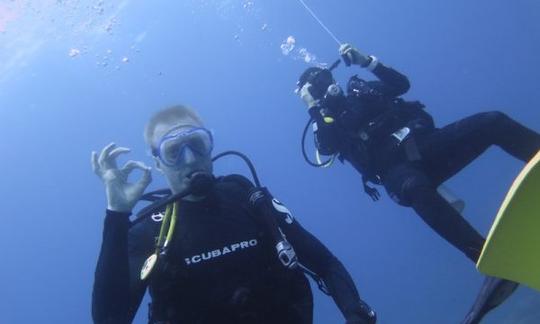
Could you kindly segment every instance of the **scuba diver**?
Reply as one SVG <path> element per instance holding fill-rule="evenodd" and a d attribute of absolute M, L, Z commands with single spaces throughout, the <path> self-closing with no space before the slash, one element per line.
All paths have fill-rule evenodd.
<path fill-rule="evenodd" d="M 299 78 L 297 91 L 307 106 L 310 120 L 304 131 L 303 142 L 309 125 L 313 125 L 318 162 L 309 161 L 302 144 L 304 156 L 311 165 L 322 167 L 329 166 L 336 156 L 342 162 L 346 159 L 361 175 L 365 192 L 374 200 L 380 199 L 379 191 L 368 183 L 383 186 L 391 198 L 400 205 L 413 208 L 423 221 L 439 235 L 476 263 L 485 240 L 445 198 L 437 188 L 473 161 L 492 145 L 496 145 L 514 157 L 524 162 L 529 161 L 540 148 L 540 135 L 516 122 L 503 113 L 496 111 L 479 113 L 465 118 L 441 128 L 436 127 L 432 117 L 425 111 L 422 102 L 404 100 L 401 96 L 407 92 L 410 86 L 407 77 L 395 70 L 382 64 L 375 56 L 367 56 L 349 44 L 342 44 L 338 50 L 346 65 L 358 65 L 373 73 L 378 80 L 367 81 L 355 75 L 350 78 L 345 91 L 338 86 L 330 71 L 339 64 L 339 60 L 329 69 L 310 67 Z M 517 288 L 517 283 L 492 277 L 487 277 L 473 307 L 462 322 L 468 324 L 478 323 L 487 312 L 501 303 Z M 319 155 L 332 156 L 329 160 L 321 162 Z"/>
<path fill-rule="evenodd" d="M 267 189 L 261 186 L 250 163 L 255 183 L 240 175 L 213 177 L 213 137 L 193 110 L 181 105 L 156 112 L 145 128 L 145 139 L 151 150 L 157 168 L 165 177 L 170 189 L 142 194 L 151 181 L 151 169 L 140 161 L 130 161 L 118 169 L 116 159 L 130 150 L 111 143 L 98 154 L 92 153 L 93 170 L 105 184 L 107 204 L 101 249 L 95 273 L 92 298 L 92 315 L 94 323 L 131 323 L 135 315 L 147 288 L 152 300 L 149 306 L 149 323 L 234 324 L 313 323 L 313 300 L 306 274 L 316 279 L 322 291 L 331 296 L 349 324 L 376 324 L 376 314 L 359 296 L 352 278 L 339 260 L 316 238 L 302 227 L 282 203 L 273 198 Z M 136 219 L 130 222 L 129 216 L 140 199 L 154 201 L 140 211 Z M 142 175 L 135 183 L 127 180 L 133 170 L 142 170 Z"/>

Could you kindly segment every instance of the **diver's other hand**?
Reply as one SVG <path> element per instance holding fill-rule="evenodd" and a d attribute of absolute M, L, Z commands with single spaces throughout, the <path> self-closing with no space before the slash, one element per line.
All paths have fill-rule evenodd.
<path fill-rule="evenodd" d="M 366 194 L 368 194 L 373 201 L 377 201 L 379 200 L 381 196 L 379 192 L 376 188 L 371 187 L 367 185 L 365 185 L 364 188 Z"/>
<path fill-rule="evenodd" d="M 308 82 L 303 86 L 302 87 L 299 92 L 300 97 L 304 102 L 307 106 L 308 110 L 309 109 L 317 105 L 318 101 L 314 98 L 310 92 L 310 88 L 313 86 Z"/>
<path fill-rule="evenodd" d="M 349 66 L 352 64 L 359 65 L 362 67 L 367 67 L 371 61 L 370 57 L 361 53 L 358 49 L 354 48 L 351 44 L 346 43 L 341 45 L 339 49 L 339 53 L 342 57 L 346 65 Z"/>
<path fill-rule="evenodd" d="M 344 314 L 346 319 L 346 324 L 376 324 L 377 320 L 377 316 L 374 310 L 372 310 L 364 301 L 360 301 L 357 303 L 352 304 L 354 305 L 349 305 L 345 310 Z"/>
<path fill-rule="evenodd" d="M 104 148 L 98 156 L 97 152 L 92 152 L 91 160 L 93 170 L 104 183 L 106 188 L 107 206 L 109 210 L 120 212 L 131 212 L 131 211 L 151 181 L 151 168 L 138 161 L 128 161 L 120 170 L 117 166 L 116 159 L 119 155 L 130 152 L 130 149 L 122 147 L 117 147 L 113 142 Z M 134 169 L 140 169 L 143 173 L 142 177 L 137 181 L 133 183 L 128 182 L 128 176 Z"/>

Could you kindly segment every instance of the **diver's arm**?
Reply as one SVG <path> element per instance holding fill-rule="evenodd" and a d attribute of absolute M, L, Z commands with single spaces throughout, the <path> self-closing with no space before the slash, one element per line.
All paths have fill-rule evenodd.
<path fill-rule="evenodd" d="M 249 206 L 256 220 L 266 228 L 268 234 L 272 237 L 276 244 L 284 238 L 290 243 L 296 252 L 300 262 L 323 279 L 336 304 L 350 324 L 373 324 L 376 320 L 375 314 L 360 298 L 353 281 L 349 274 L 338 259 L 317 239 L 300 225 L 292 216 L 288 209 L 273 197 L 265 187 L 252 187 L 248 193 Z M 295 259 L 287 257 L 288 260 Z"/>
<path fill-rule="evenodd" d="M 279 221 L 280 227 L 288 240 L 294 248 L 297 254 L 300 263 L 321 277 L 327 287 L 332 298 L 346 319 L 348 323 L 375 323 L 376 319 L 375 314 L 366 303 L 361 300 L 355 285 L 350 275 L 343 265 L 319 240 L 306 230 L 296 221 L 289 224 L 283 219 Z"/>
<path fill-rule="evenodd" d="M 146 284 L 138 279 L 138 272 L 144 261 L 143 257 L 136 256 L 130 257 L 129 252 L 132 248 L 128 242 L 129 217 L 129 213 L 118 212 L 107 210 L 104 227 L 102 245 L 96 268 L 92 297 L 92 317 L 94 323 L 131 323 L 144 294 Z"/>
<path fill-rule="evenodd" d="M 92 316 L 94 323 L 129 323 L 128 317 L 129 301 L 129 271 L 128 248 L 128 240 L 129 214 L 107 210 L 104 226 L 102 244 L 95 272 L 95 277 L 92 296 Z"/>
<path fill-rule="evenodd" d="M 406 93 L 410 88 L 410 83 L 407 77 L 403 74 L 392 68 L 386 66 L 377 60 L 374 56 L 370 56 L 372 62 L 367 67 L 381 82 L 375 87 L 385 95 L 391 97 L 398 97 Z"/>
<path fill-rule="evenodd" d="M 138 240 L 131 240 L 128 235 L 129 229 L 129 215 L 145 189 L 151 181 L 151 175 L 150 168 L 138 161 L 129 161 L 122 168 L 118 168 L 116 160 L 118 156 L 129 152 L 129 148 L 117 147 L 115 143 L 110 143 L 98 153 L 92 152 L 91 159 L 92 169 L 104 183 L 106 189 L 107 203 L 107 210 L 104 225 L 102 244 L 96 268 L 92 297 L 92 315 L 94 323 L 130 323 L 134 313 L 138 307 L 145 288 L 137 281 L 129 278 L 138 278 L 137 273 L 132 273 L 133 266 L 133 260 L 130 260 L 130 248 L 129 243 L 138 244 Z M 140 169 L 143 173 L 139 180 L 134 182 L 128 182 L 129 176 L 134 169 Z"/>
<path fill-rule="evenodd" d="M 306 230 L 293 218 L 291 214 L 283 205 L 279 206 L 273 203 L 272 213 L 275 217 L 279 227 L 296 252 L 299 262 L 322 278 L 334 301 L 349 324 L 372 324 L 376 322 L 376 315 L 365 302 L 361 300 L 355 285 L 350 275 L 341 262 L 314 236 Z"/>
<path fill-rule="evenodd" d="M 366 55 L 350 44 L 345 43 L 340 46 L 339 52 L 345 62 L 348 66 L 352 64 L 357 65 L 372 72 L 380 81 L 370 81 L 370 85 L 384 95 L 390 97 L 397 97 L 402 95 L 408 91 L 410 87 L 410 84 L 407 77 L 395 70 L 384 65 L 373 55 Z"/>
<path fill-rule="evenodd" d="M 331 116 L 324 113 L 324 109 L 318 105 L 310 108 L 308 112 L 314 121 L 313 128 L 315 139 L 315 144 L 319 153 L 323 155 L 332 155 L 337 153 L 338 141 L 337 131 L 335 123 L 335 119 Z"/>
<path fill-rule="evenodd" d="M 299 91 L 299 95 L 306 105 L 310 116 L 310 123 L 312 120 L 313 133 L 314 131 L 315 145 L 319 153 L 323 155 L 332 155 L 337 153 L 337 134 L 333 116 L 329 115 L 328 109 L 321 105 L 321 100 L 318 100 L 313 97 L 310 90 L 312 85 L 308 82 L 302 86 Z M 304 132 L 302 143 L 304 145 L 305 134 Z"/>
<path fill-rule="evenodd" d="M 155 229 L 146 225 L 149 223 L 141 222 L 130 228 L 128 236 L 129 277 L 130 284 L 129 285 L 129 301 L 128 318 L 130 323 L 132 322 L 140 305 L 146 291 L 148 280 L 141 280 L 141 270 L 147 258 L 153 253 L 155 241 Z"/>

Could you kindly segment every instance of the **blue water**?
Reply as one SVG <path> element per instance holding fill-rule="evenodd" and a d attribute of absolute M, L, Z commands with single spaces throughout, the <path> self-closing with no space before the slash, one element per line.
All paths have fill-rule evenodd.
<path fill-rule="evenodd" d="M 308 66 L 299 50 L 307 49 L 311 63 L 330 63 L 337 59 L 337 45 L 296 0 L 119 1 L 0 0 L 0 96 L 1 208 L 0 323 L 89 323 L 91 289 L 106 205 L 103 186 L 90 169 L 90 153 L 112 141 L 132 149 L 129 158 L 152 163 L 144 147 L 142 132 L 145 122 L 154 111 L 179 102 L 195 107 L 215 134 L 217 150 L 238 149 L 252 157 L 262 182 L 293 211 L 302 224 L 327 244 L 349 269 L 362 295 L 379 313 L 380 323 L 459 323 L 473 301 L 483 278 L 466 258 L 430 231 L 413 212 L 396 205 L 386 196 L 375 204 L 362 191 L 360 179 L 350 166 L 337 164 L 330 169 L 320 170 L 306 166 L 300 153 L 300 135 L 307 117 L 303 104 L 293 92 L 298 75 Z M 334 1 L 311 0 L 307 2 L 341 41 L 348 41 L 408 75 L 413 87 L 406 97 L 423 101 L 439 126 L 480 111 L 499 109 L 533 129 L 540 130 L 540 2 L 533 0 L 505 1 L 500 0 L 408 1 L 390 0 Z M 522 165 L 497 149 L 492 149 L 447 184 L 468 203 L 464 215 L 485 235 L 506 190 Z M 540 294 L 522 287 L 509 301 L 486 318 L 485 323 L 540 323 Z M 315 323 L 343 323 L 343 319 L 331 299 L 316 292 Z M 217 163 L 216 173 L 248 173 L 244 166 L 232 158 Z M 341 66 L 336 73 L 342 84 L 353 73 L 370 76 L 358 68 Z M 295 49 L 286 56 L 280 47 L 290 35 L 295 38 Z M 163 187 L 165 183 L 156 172 L 151 188 Z M 136 323 L 144 323 L 147 307 L 142 304 Z"/>

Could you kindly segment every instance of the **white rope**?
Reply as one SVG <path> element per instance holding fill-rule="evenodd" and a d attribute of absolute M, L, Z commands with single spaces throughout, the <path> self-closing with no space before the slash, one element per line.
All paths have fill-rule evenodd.
<path fill-rule="evenodd" d="M 311 15 L 321 26 L 340 46 L 342 43 L 330 30 L 329 28 L 324 25 L 324 24 L 316 15 L 307 5 L 303 0 L 298 0 Z"/>

